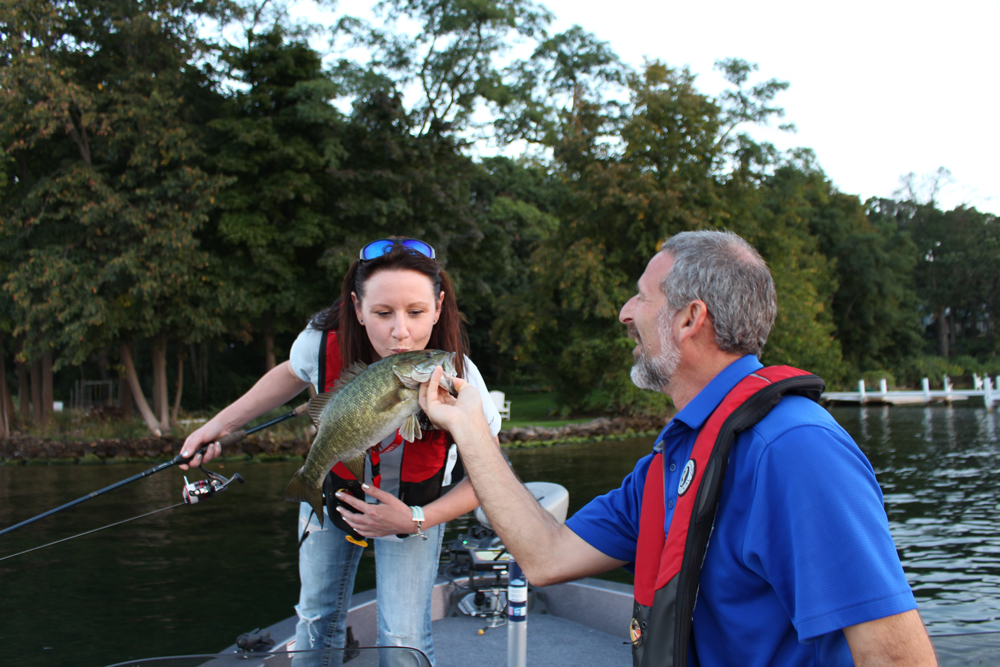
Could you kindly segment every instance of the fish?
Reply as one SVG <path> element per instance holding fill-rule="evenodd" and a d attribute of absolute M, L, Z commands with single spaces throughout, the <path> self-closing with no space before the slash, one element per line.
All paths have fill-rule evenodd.
<path fill-rule="evenodd" d="M 285 500 L 293 502 L 309 502 L 322 526 L 324 521 L 322 489 L 323 480 L 336 462 L 343 462 L 358 481 L 364 481 L 365 452 L 398 430 L 405 441 L 411 442 L 423 436 L 418 417 L 420 410 L 418 399 L 419 385 L 428 380 L 436 367 L 440 365 L 444 371 L 440 384 L 447 391 L 454 392 L 452 379 L 455 375 L 454 353 L 437 350 L 422 350 L 399 353 L 382 359 L 370 365 L 359 362 L 343 372 L 333 390 L 315 396 L 308 402 L 308 412 L 317 431 L 304 465 L 294 474 L 286 489 Z"/>

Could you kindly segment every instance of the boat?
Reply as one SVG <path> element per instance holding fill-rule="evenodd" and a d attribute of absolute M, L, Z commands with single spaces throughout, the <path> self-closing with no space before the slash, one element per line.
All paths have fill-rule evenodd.
<path fill-rule="evenodd" d="M 443 564 L 433 592 L 432 622 L 437 667 L 460 667 L 474 662 L 477 667 L 520 667 L 527 666 L 631 665 L 631 647 L 628 634 L 634 596 L 630 585 L 590 578 L 543 587 L 527 587 L 525 622 L 512 621 L 508 597 L 515 599 L 509 573 L 518 571 L 481 510 L 476 510 L 477 526 L 444 546 L 449 560 Z M 348 647 L 325 650 L 295 650 L 295 629 L 297 618 L 293 616 L 262 629 L 253 629 L 216 654 L 196 654 L 125 661 L 107 667 L 290 667 L 341 662 L 349 667 L 377 667 L 386 653 L 403 654 L 412 667 L 430 667 L 430 660 L 416 649 L 376 646 L 376 592 L 371 590 L 353 596 L 347 620 Z M 1000 664 L 1000 632 L 932 637 L 941 667 L 963 667 L 967 665 Z M 564 521 L 568 507 L 568 494 L 563 486 L 545 482 L 528 482 L 525 486 L 557 520 Z M 983 663 L 984 656 L 997 658 Z"/>
<path fill-rule="evenodd" d="M 632 609 L 632 586 L 590 578 L 562 584 L 527 588 L 525 620 L 508 623 L 508 594 L 512 561 L 481 510 L 476 511 L 477 526 L 444 546 L 449 560 L 443 563 L 433 591 L 432 618 L 436 664 L 440 667 L 468 664 L 470 656 L 476 656 L 476 667 L 508 666 L 508 652 L 520 653 L 528 665 L 629 665 L 631 658 L 628 630 Z M 349 667 L 378 666 L 380 653 L 403 652 L 415 667 L 431 666 L 427 657 L 414 649 L 376 648 L 377 608 L 376 592 L 372 590 L 354 595 L 347 619 L 348 646 L 341 649 L 300 651 L 295 648 L 296 616 L 245 634 L 217 654 L 201 654 L 143 659 L 117 663 L 108 667 L 222 667 L 226 665 L 279 667 L 301 663 L 323 664 L 324 653 L 332 652 Z M 561 485 L 545 482 L 529 482 L 525 486 L 556 519 L 564 522 L 568 508 L 568 492 Z"/>

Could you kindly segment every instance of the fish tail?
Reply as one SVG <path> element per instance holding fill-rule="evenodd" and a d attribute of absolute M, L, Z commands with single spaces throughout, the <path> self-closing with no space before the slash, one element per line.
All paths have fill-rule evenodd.
<path fill-rule="evenodd" d="M 308 502 L 313 509 L 322 527 L 324 523 L 323 500 L 321 490 L 306 483 L 304 476 L 304 465 L 293 476 L 286 489 L 285 496 L 285 501 L 296 502 Z"/>

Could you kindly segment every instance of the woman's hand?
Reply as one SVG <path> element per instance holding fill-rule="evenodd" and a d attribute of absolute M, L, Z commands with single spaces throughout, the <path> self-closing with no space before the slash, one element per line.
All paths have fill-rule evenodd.
<path fill-rule="evenodd" d="M 187 437 L 180 451 L 181 456 L 192 456 L 198 449 L 207 444 L 205 455 L 197 454 L 187 463 L 179 466 L 182 470 L 206 464 L 214 458 L 221 455 L 221 446 L 216 440 L 229 433 L 217 423 L 216 419 L 212 419 Z"/>
<path fill-rule="evenodd" d="M 389 535 L 416 533 L 417 525 L 412 519 L 412 510 L 396 497 L 370 485 L 366 484 L 362 486 L 366 494 L 378 500 L 380 504 L 372 504 L 359 500 L 350 494 L 336 493 L 337 499 L 359 511 L 356 513 L 341 507 L 336 508 L 344 519 L 357 533 L 365 537 L 381 537 Z"/>
<path fill-rule="evenodd" d="M 201 446 L 208 445 L 204 455 L 196 455 L 186 464 L 180 464 L 181 469 L 204 464 L 221 455 L 221 447 L 216 440 L 238 429 L 243 425 L 263 414 L 285 403 L 309 386 L 308 382 L 299 378 L 295 373 L 289 361 L 285 361 L 269 371 L 248 391 L 233 403 L 221 411 L 205 424 L 187 437 L 180 451 L 181 456 L 192 456 Z"/>

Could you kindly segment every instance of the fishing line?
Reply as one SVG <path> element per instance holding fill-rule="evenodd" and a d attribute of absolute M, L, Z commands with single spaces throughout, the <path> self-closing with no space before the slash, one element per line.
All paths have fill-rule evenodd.
<path fill-rule="evenodd" d="M 175 508 L 189 503 L 182 502 L 167 507 L 151 511 L 147 513 L 94 529 L 69 537 L 54 541 L 47 544 L 36 547 L 0 558 L 1 561 L 54 545 L 63 542 L 116 526 L 157 513 Z"/>

